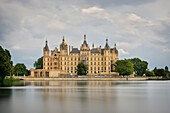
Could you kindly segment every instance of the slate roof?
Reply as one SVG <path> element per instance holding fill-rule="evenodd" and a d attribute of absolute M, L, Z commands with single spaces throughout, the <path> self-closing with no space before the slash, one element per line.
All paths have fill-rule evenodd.
<path fill-rule="evenodd" d="M 71 52 L 69 53 L 80 53 L 80 49 L 79 51 L 78 48 L 73 48 Z"/>
<path fill-rule="evenodd" d="M 104 52 L 104 49 L 101 49 L 101 53 L 103 56 Z"/>
<path fill-rule="evenodd" d="M 47 41 L 46 40 L 46 44 L 44 48 L 45 48 L 45 51 L 49 50 L 48 49 Z"/>
<path fill-rule="evenodd" d="M 106 50 L 110 49 L 109 48 L 109 46 L 107 42 L 105 46 Z"/>
<path fill-rule="evenodd" d="M 91 53 L 100 53 L 98 49 L 97 48 L 93 48 L 92 50 L 91 48 Z"/>
<path fill-rule="evenodd" d="M 84 44 L 87 46 L 87 43 L 85 39 L 83 43 Z"/>

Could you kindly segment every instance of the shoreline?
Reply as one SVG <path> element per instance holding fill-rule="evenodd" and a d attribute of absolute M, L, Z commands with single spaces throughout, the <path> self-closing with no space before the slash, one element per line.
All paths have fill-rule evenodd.
<path fill-rule="evenodd" d="M 144 77 L 130 78 L 32 78 L 24 77 L 26 78 L 21 78 L 25 81 L 145 81 L 149 78 L 148 77 Z"/>

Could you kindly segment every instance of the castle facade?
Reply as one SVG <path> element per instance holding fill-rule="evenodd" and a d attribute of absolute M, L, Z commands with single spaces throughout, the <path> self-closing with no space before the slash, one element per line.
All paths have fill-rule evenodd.
<path fill-rule="evenodd" d="M 62 41 L 60 44 L 60 52 L 57 47 L 56 49 L 50 51 L 48 46 L 48 42 L 46 41 L 45 47 L 43 49 L 43 69 L 31 69 L 31 76 L 34 77 L 59 77 L 71 75 L 77 75 L 77 71 L 76 71 L 78 63 L 82 62 L 88 67 L 87 71 L 87 75 L 91 76 L 98 75 L 118 75 L 118 73 L 114 72 L 114 64 L 118 59 L 118 50 L 116 49 L 116 45 L 115 43 L 113 48 L 110 47 L 108 43 L 108 39 L 106 39 L 106 43 L 103 49 L 101 46 L 95 48 L 93 43 L 92 48 L 90 48 L 86 40 L 86 35 L 84 35 L 84 40 L 80 47 L 80 49 L 77 48 L 72 46 L 73 47 L 68 46 L 67 42 L 65 41 L 64 36 Z"/>

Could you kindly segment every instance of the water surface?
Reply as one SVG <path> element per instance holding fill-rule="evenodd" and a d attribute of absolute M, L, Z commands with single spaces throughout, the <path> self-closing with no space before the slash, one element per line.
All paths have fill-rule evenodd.
<path fill-rule="evenodd" d="M 22 81 L 15 83 L 9 87 L 0 87 L 0 113 L 170 113 L 170 81 Z"/>

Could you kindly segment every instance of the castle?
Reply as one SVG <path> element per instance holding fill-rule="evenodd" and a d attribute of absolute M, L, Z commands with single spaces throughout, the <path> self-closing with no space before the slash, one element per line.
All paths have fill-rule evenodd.
<path fill-rule="evenodd" d="M 69 45 L 69 49 L 68 51 L 68 46 L 66 40 L 65 42 L 64 36 L 62 41 L 60 44 L 60 51 L 56 48 L 53 50 L 51 50 L 51 54 L 48 46 L 48 42 L 46 41 L 45 47 L 43 49 L 43 69 L 31 69 L 31 76 L 34 77 L 59 77 L 71 75 L 77 75 L 77 71 L 76 71 L 78 63 L 83 62 L 87 67 L 87 75 L 91 76 L 98 75 L 118 75 L 118 73 L 114 72 L 114 64 L 118 59 L 118 50 L 116 49 L 116 45 L 115 43 L 114 48 L 111 48 L 108 43 L 108 39 L 106 39 L 106 43 L 104 47 L 105 48 L 98 47 L 94 47 L 94 45 L 93 43 L 91 50 L 86 40 L 86 35 L 84 35 L 84 39 L 83 43 L 80 48 L 80 51 L 79 49 L 72 46 L 72 48 L 71 49 Z"/>

